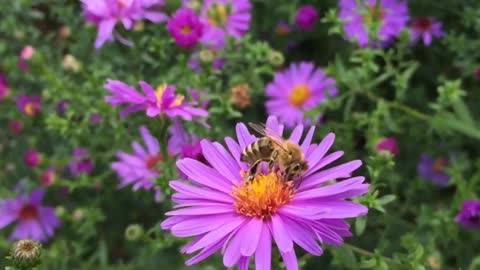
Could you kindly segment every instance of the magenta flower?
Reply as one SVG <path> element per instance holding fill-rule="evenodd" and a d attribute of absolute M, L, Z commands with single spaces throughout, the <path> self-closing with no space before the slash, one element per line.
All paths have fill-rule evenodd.
<path fill-rule="evenodd" d="M 267 85 L 266 90 L 266 95 L 269 100 L 265 103 L 269 115 L 273 115 L 278 117 L 280 121 L 289 127 L 293 127 L 294 125 L 303 123 L 304 117 L 303 111 L 314 109 L 322 102 L 326 100 L 328 96 L 336 96 L 337 92 L 334 78 L 326 77 L 322 69 L 318 68 L 316 69 L 313 63 L 304 62 L 300 63 L 293 63 L 287 70 L 276 73 L 273 82 Z"/>
<path fill-rule="evenodd" d="M 99 48 L 107 41 L 114 42 L 114 29 L 116 24 L 121 22 L 125 28 L 128 30 L 132 29 L 136 22 L 140 20 L 146 19 L 154 23 L 159 23 L 164 22 L 169 18 L 164 13 L 151 9 L 152 7 L 165 4 L 163 0 L 81 0 L 84 14 L 87 21 L 96 25 L 98 29 L 98 33 L 95 43 L 95 48 Z M 125 40 L 116 33 L 116 37 L 121 41 L 128 45 L 131 43 Z"/>
<path fill-rule="evenodd" d="M 456 216 L 455 220 L 456 222 L 461 224 L 466 227 L 471 228 L 480 228 L 480 201 L 476 200 L 468 200 L 463 202 L 462 207 L 460 213 Z"/>
<path fill-rule="evenodd" d="M 205 31 L 205 35 L 212 35 L 208 32 L 214 32 L 220 30 L 227 35 L 232 36 L 236 38 L 240 38 L 244 36 L 248 30 L 251 18 L 251 9 L 252 7 L 249 0 L 205 0 L 201 12 L 201 19 L 206 27 Z"/>
<path fill-rule="evenodd" d="M 35 116 L 39 114 L 41 110 L 41 97 L 39 96 L 27 96 L 22 93 L 18 96 L 16 100 L 17 108 L 25 115 L 31 117 Z"/>
<path fill-rule="evenodd" d="M 180 121 L 181 120 L 176 119 L 173 124 L 168 130 L 170 137 L 167 144 L 167 148 L 169 155 L 174 156 L 178 155 L 182 158 L 190 158 L 198 160 L 203 162 L 202 148 L 201 150 L 200 141 L 196 136 L 188 134 Z"/>
<path fill-rule="evenodd" d="M 93 113 L 90 117 L 90 122 L 93 124 L 97 124 L 101 121 L 102 117 L 100 114 L 96 113 L 94 115 Z"/>
<path fill-rule="evenodd" d="M 24 125 L 22 121 L 18 120 L 10 120 L 8 124 L 9 129 L 12 134 L 16 135 L 20 134 L 23 130 L 24 129 Z"/>
<path fill-rule="evenodd" d="M 112 163 L 111 167 L 120 177 L 121 182 L 118 188 L 122 188 L 133 183 L 133 190 L 136 191 L 141 188 L 149 190 L 154 187 L 154 182 L 151 181 L 158 177 L 160 171 L 157 166 L 163 159 L 160 153 L 160 149 L 158 140 L 152 136 L 148 129 L 143 125 L 140 129 L 140 133 L 147 148 L 146 151 L 136 140 L 132 144 L 132 148 L 134 149 L 134 153 L 130 154 L 120 151 L 117 153 L 118 161 Z"/>
<path fill-rule="evenodd" d="M 204 117 L 208 116 L 208 112 L 206 110 L 199 108 L 194 108 L 198 103 L 194 101 L 188 102 L 183 95 L 175 95 L 175 86 L 169 86 L 165 84 L 160 86 L 155 91 L 148 83 L 141 81 L 139 84 L 146 96 L 144 96 L 138 92 L 135 88 L 119 81 L 108 79 L 105 88 L 113 95 L 105 97 L 105 101 L 111 103 L 113 107 L 121 105 L 130 104 L 120 112 L 120 117 L 123 117 L 131 113 L 138 111 L 146 111 L 147 117 L 153 117 L 164 114 L 171 118 L 180 117 L 186 120 L 191 120 L 195 117 Z"/>
<path fill-rule="evenodd" d="M 181 8 L 175 12 L 171 19 L 170 18 L 167 25 L 167 29 L 174 39 L 176 43 L 180 46 L 184 48 L 191 48 L 196 46 L 201 37 L 203 27 L 198 17 L 192 9 L 186 8 Z"/>
<path fill-rule="evenodd" d="M 295 254 L 294 243 L 313 255 L 320 256 L 323 252 L 320 244 L 342 245 L 344 237 L 351 236 L 348 223 L 342 220 L 367 214 L 368 210 L 365 206 L 346 200 L 368 192 L 369 185 L 364 183 L 364 177 L 351 177 L 351 173 L 362 165 L 358 159 L 326 170 L 325 167 L 341 157 L 342 151 L 326 154 L 334 142 L 335 134 L 329 134 L 318 144 L 311 144 L 315 128 L 311 127 L 301 143 L 303 126 L 297 126 L 289 138 L 291 142 L 299 143 L 310 168 L 297 182 L 289 181 L 279 174 L 263 170 L 251 182 L 245 182 L 243 177 L 249 165 L 240 161 L 241 152 L 248 145 L 256 140 L 255 136 L 251 135 L 244 124 L 238 124 L 236 128 L 238 143 L 230 137 L 225 139 L 227 149 L 219 143 L 202 140 L 201 144 L 203 153 L 210 166 L 188 158 L 177 161 L 177 167 L 188 177 L 189 182 L 171 180 L 170 185 L 176 192 L 172 197 L 176 209 L 165 214 L 170 217 L 161 224 L 163 229 L 170 230 L 176 237 L 193 237 L 195 238 L 180 251 L 187 254 L 199 252 L 185 263 L 191 265 L 203 260 L 217 251 L 222 250 L 224 265 L 229 268 L 238 265 L 239 270 L 247 270 L 252 256 L 255 262 L 255 269 L 271 269 L 272 246 L 273 241 L 278 248 L 288 270 L 298 269 L 298 262 Z M 281 136 L 283 128 L 273 116 L 267 120 L 267 128 Z M 339 181 L 331 185 L 331 179 Z"/>
<path fill-rule="evenodd" d="M 319 18 L 318 12 L 316 10 L 314 6 L 310 5 L 305 5 L 301 7 L 300 7 L 297 12 L 295 16 L 295 22 L 298 29 L 306 31 L 311 31 L 318 20 Z"/>
<path fill-rule="evenodd" d="M 90 158 L 88 153 L 85 149 L 81 148 L 77 148 L 72 151 L 72 154 L 73 160 L 68 163 L 67 165 L 72 175 L 75 176 L 82 174 L 90 174 L 93 170 L 93 162 Z"/>
<path fill-rule="evenodd" d="M 29 71 L 29 67 L 27 63 L 33 56 L 35 54 L 35 50 L 32 46 L 28 45 L 27 44 L 22 50 L 19 55 L 18 64 L 19 67 L 22 71 L 27 72 Z"/>
<path fill-rule="evenodd" d="M 340 0 L 339 5 L 340 11 L 339 18 L 345 21 L 344 29 L 349 40 L 356 40 L 360 46 L 365 47 L 369 45 L 376 45 L 376 43 L 369 39 L 368 28 L 373 24 L 379 24 L 379 28 L 376 34 L 379 43 L 385 45 L 394 38 L 399 36 L 401 32 L 406 26 L 409 19 L 407 2 L 403 0 Z"/>
<path fill-rule="evenodd" d="M 386 151 L 392 154 L 393 155 L 398 155 L 399 151 L 399 149 L 397 143 L 397 139 L 394 137 L 387 137 L 389 138 L 384 138 L 378 141 L 375 147 L 376 150 L 379 151 Z"/>
<path fill-rule="evenodd" d="M 417 171 L 420 176 L 425 179 L 430 181 L 439 186 L 443 187 L 448 185 L 450 177 L 445 170 L 448 165 L 448 159 L 441 157 L 434 160 L 430 155 L 424 154 L 421 158 L 417 166 Z"/>
<path fill-rule="evenodd" d="M 64 99 L 60 101 L 59 101 L 57 105 L 57 112 L 60 114 L 64 114 L 66 112 L 69 102 L 68 100 Z"/>
<path fill-rule="evenodd" d="M 56 176 L 56 168 L 53 166 L 51 166 L 40 175 L 40 182 L 42 186 L 47 187 L 51 185 L 55 182 Z"/>
<path fill-rule="evenodd" d="M 9 96 L 10 93 L 7 78 L 2 74 L 0 74 L 0 100 L 2 100 Z"/>
<path fill-rule="evenodd" d="M 25 165 L 29 167 L 37 167 L 41 162 L 41 156 L 39 152 L 33 149 L 29 149 L 24 153 L 23 158 Z"/>
<path fill-rule="evenodd" d="M 433 18 L 425 17 L 420 17 L 414 19 L 410 27 L 410 34 L 412 42 L 415 42 L 421 39 L 426 47 L 431 44 L 433 38 L 438 38 L 444 36 L 445 33 L 442 30 L 442 23 L 437 21 Z"/>
<path fill-rule="evenodd" d="M 32 239 L 40 241 L 45 241 L 54 234 L 54 229 L 60 226 L 60 221 L 55 214 L 55 208 L 40 205 L 44 195 L 44 190 L 41 189 L 33 191 L 29 196 L 21 196 L 15 199 L 6 199 L 0 201 L 0 230 L 13 222 L 17 223 L 16 227 L 10 236 L 10 240 L 23 239 Z"/>

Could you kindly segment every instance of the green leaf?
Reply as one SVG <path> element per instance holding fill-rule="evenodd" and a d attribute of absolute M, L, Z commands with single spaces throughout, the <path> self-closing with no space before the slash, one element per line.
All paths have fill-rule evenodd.
<path fill-rule="evenodd" d="M 367 216 L 361 216 L 355 220 L 355 229 L 356 235 L 362 235 L 365 230 L 367 222 Z"/>

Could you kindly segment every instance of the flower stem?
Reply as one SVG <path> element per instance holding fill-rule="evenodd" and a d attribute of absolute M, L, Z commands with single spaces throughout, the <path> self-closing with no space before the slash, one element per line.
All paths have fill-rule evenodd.
<path fill-rule="evenodd" d="M 428 121 L 431 120 L 431 117 L 410 107 L 398 102 L 394 101 L 388 101 L 383 98 L 380 97 L 369 91 L 365 92 L 358 92 L 362 94 L 363 94 L 371 100 L 378 102 L 380 101 L 384 102 L 387 106 L 400 110 L 417 118 L 424 121 Z"/>

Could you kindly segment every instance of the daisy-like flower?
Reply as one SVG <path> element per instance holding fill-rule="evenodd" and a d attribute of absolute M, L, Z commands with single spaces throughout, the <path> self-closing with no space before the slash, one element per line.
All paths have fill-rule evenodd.
<path fill-rule="evenodd" d="M 440 157 L 434 160 L 429 154 L 422 155 L 417 167 L 418 174 L 423 178 L 432 182 L 438 186 L 442 187 L 447 186 L 450 178 L 445 170 L 448 165 L 448 159 L 444 158 L 445 157 Z"/>
<path fill-rule="evenodd" d="M 373 25 L 377 25 L 378 32 L 375 35 L 381 44 L 385 44 L 394 38 L 400 35 L 401 31 L 405 28 L 409 18 L 407 3 L 405 0 L 340 0 L 339 5 L 340 9 L 339 18 L 345 21 L 344 29 L 348 39 L 355 40 L 363 47 L 370 45 L 376 45 L 369 38 L 368 30 Z"/>
<path fill-rule="evenodd" d="M 116 24 L 121 22 L 125 28 L 128 30 L 132 29 L 137 21 L 144 19 L 146 19 L 154 23 L 159 23 L 167 21 L 168 18 L 166 14 L 151 9 L 156 6 L 165 4 L 163 0 L 81 0 L 84 14 L 87 21 L 96 25 L 98 29 L 98 33 L 95 43 L 95 48 L 99 48 L 107 41 L 114 42 L 114 29 Z M 118 39 L 128 45 L 130 42 L 125 40 L 117 34 Z"/>
<path fill-rule="evenodd" d="M 306 5 L 301 7 L 300 7 L 297 12 L 295 18 L 295 22 L 298 29 L 306 31 L 311 31 L 313 28 L 316 22 L 318 21 L 319 17 L 318 13 L 314 6 L 310 5 Z"/>
<path fill-rule="evenodd" d="M 455 220 L 456 222 L 461 224 L 466 227 L 473 228 L 480 228 L 480 201 L 476 200 L 468 200 L 463 202 L 462 207 L 460 213 L 456 216 Z"/>
<path fill-rule="evenodd" d="M 202 150 L 200 144 L 200 140 L 196 136 L 188 134 L 179 119 L 176 119 L 173 124 L 169 129 L 168 132 L 170 135 L 167 145 L 168 154 L 172 156 L 177 156 L 177 155 L 181 158 L 190 158 L 198 160 L 203 162 Z"/>
<path fill-rule="evenodd" d="M 420 17 L 414 19 L 410 27 L 410 36 L 413 43 L 421 39 L 426 47 L 431 44 L 433 38 L 440 38 L 445 34 L 442 30 L 442 23 L 437 21 L 433 18 L 427 17 Z"/>
<path fill-rule="evenodd" d="M 81 148 L 77 148 L 72 151 L 72 154 L 73 160 L 68 163 L 67 165 L 72 175 L 75 176 L 82 174 L 89 174 L 92 172 L 93 168 L 93 162 L 90 158 L 88 153 L 86 149 Z"/>
<path fill-rule="evenodd" d="M 7 77 L 2 74 L 0 74 L 0 100 L 2 100 L 9 96 L 10 93 L 7 79 L 5 78 Z"/>
<path fill-rule="evenodd" d="M 133 184 L 133 190 L 136 191 L 141 188 L 149 190 L 154 187 L 153 179 L 157 178 L 160 172 L 157 167 L 157 166 L 163 159 L 160 153 L 160 149 L 158 140 L 152 136 L 149 130 L 143 125 L 140 129 L 140 133 L 147 148 L 146 150 L 135 140 L 132 145 L 134 152 L 130 154 L 120 151 L 117 153 L 118 161 L 112 163 L 111 167 L 120 177 L 121 182 L 119 186 L 121 188 L 131 184 Z"/>
<path fill-rule="evenodd" d="M 365 206 L 346 200 L 367 193 L 369 185 L 364 183 L 364 177 L 351 177 L 351 173 L 362 165 L 358 159 L 326 170 L 325 167 L 342 156 L 342 151 L 327 154 L 334 141 L 335 134 L 329 134 L 318 144 L 311 143 L 315 127 L 310 128 L 302 141 L 303 126 L 297 126 L 289 138 L 290 142 L 299 143 L 309 168 L 299 179 L 292 181 L 275 172 L 260 171 L 251 182 L 245 182 L 244 177 L 249 165 L 240 161 L 241 151 L 257 139 L 251 135 L 244 124 L 238 124 L 236 128 L 238 142 L 229 137 L 225 139 L 227 149 L 219 143 L 202 140 L 201 144 L 203 153 L 210 166 L 192 159 L 182 159 L 177 162 L 177 167 L 188 177 L 189 182 L 171 180 L 170 185 L 176 192 L 171 199 L 176 203 L 175 210 L 165 213 L 170 217 L 161 224 L 163 229 L 170 230 L 177 237 L 193 237 L 195 238 L 180 251 L 187 254 L 198 253 L 186 262 L 188 266 L 203 260 L 217 251 L 222 250 L 224 265 L 229 268 L 237 265 L 240 270 L 247 270 L 252 257 L 257 270 L 271 269 L 272 243 L 277 245 L 287 270 L 299 269 L 295 252 L 294 243 L 313 255 L 320 256 L 323 252 L 320 244 L 342 245 L 344 237 L 350 236 L 349 224 L 342 219 L 356 217 L 367 214 L 368 210 Z M 283 128 L 273 116 L 267 120 L 267 128 L 281 136 Z M 339 182 L 330 184 L 332 179 Z"/>
<path fill-rule="evenodd" d="M 321 102 L 326 100 L 328 96 L 336 96 L 337 92 L 334 78 L 326 77 L 322 69 L 316 68 L 313 63 L 303 62 L 301 63 L 293 63 L 287 70 L 276 73 L 273 82 L 267 85 L 266 90 L 266 95 L 269 100 L 265 103 L 269 115 L 273 115 L 278 117 L 280 121 L 290 127 L 303 123 L 304 117 L 303 112 L 317 107 Z"/>
<path fill-rule="evenodd" d="M 397 143 L 397 139 L 394 137 L 387 137 L 389 138 L 384 138 L 378 141 L 376 145 L 375 146 L 375 150 L 380 151 L 386 151 L 392 154 L 393 155 L 398 155 L 399 151 L 399 149 Z"/>
<path fill-rule="evenodd" d="M 17 225 L 16 227 L 10 236 L 10 240 L 23 239 L 32 239 L 40 241 L 45 241 L 54 234 L 54 229 L 60 226 L 60 221 L 55 214 L 55 209 L 51 207 L 42 206 L 41 202 L 44 195 L 44 189 L 34 190 L 29 196 L 20 196 L 14 199 L 6 199 L 0 201 L 0 229 L 1 229 L 16 221 Z"/>
<path fill-rule="evenodd" d="M 201 12 L 201 19 L 207 29 L 205 34 L 208 36 L 210 31 L 216 31 L 220 30 L 227 35 L 232 36 L 236 38 L 240 38 L 244 36 L 248 30 L 251 18 L 251 10 L 252 6 L 249 0 L 205 0 Z"/>
<path fill-rule="evenodd" d="M 181 8 L 175 12 L 171 19 L 170 18 L 167 25 L 167 29 L 174 39 L 176 43 L 180 46 L 184 48 L 191 48 L 195 46 L 201 38 L 203 26 L 200 22 L 199 18 L 192 9 L 186 8 Z"/>
<path fill-rule="evenodd" d="M 16 100 L 17 108 L 25 115 L 31 117 L 35 116 L 39 114 L 41 110 L 41 97 L 39 96 L 27 96 L 22 93 L 18 96 Z"/>
<path fill-rule="evenodd" d="M 131 113 L 138 111 L 146 111 L 147 117 L 153 117 L 164 114 L 171 118 L 180 117 L 186 120 L 191 120 L 195 117 L 204 117 L 208 116 L 208 112 L 205 110 L 200 108 L 196 108 L 193 106 L 199 105 L 194 101 L 186 101 L 184 95 L 175 95 L 175 86 L 168 85 L 164 84 L 160 86 L 155 90 L 147 83 L 142 81 L 138 83 L 146 95 L 144 96 L 141 94 L 133 87 L 119 81 L 108 79 L 105 88 L 113 95 L 105 97 L 105 101 L 111 103 L 113 107 L 121 105 L 128 104 L 128 106 L 120 112 L 120 117 L 123 117 Z"/>

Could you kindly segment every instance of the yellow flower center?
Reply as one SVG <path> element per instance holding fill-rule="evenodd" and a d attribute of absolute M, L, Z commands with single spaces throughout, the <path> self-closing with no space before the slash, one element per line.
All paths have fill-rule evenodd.
<path fill-rule="evenodd" d="M 185 25 L 181 30 L 182 34 L 185 34 L 186 35 L 191 33 L 192 32 L 192 28 L 188 25 Z"/>
<path fill-rule="evenodd" d="M 292 181 L 286 181 L 279 175 L 273 172 L 268 174 L 258 174 L 252 181 L 248 182 L 244 181 L 239 185 L 234 187 L 232 195 L 235 199 L 234 205 L 238 213 L 250 217 L 257 217 L 267 219 L 273 215 L 282 206 L 289 203 L 293 197 L 295 190 L 294 190 Z"/>
<path fill-rule="evenodd" d="M 35 103 L 30 102 L 28 103 L 24 106 L 24 110 L 25 114 L 29 116 L 33 116 L 35 114 L 37 107 Z"/>
<path fill-rule="evenodd" d="M 368 13 L 363 18 L 364 22 L 369 23 L 375 21 L 383 21 L 385 16 L 385 12 L 380 8 L 376 5 L 370 5 L 367 7 L 367 11 Z"/>
<path fill-rule="evenodd" d="M 446 160 L 442 158 L 438 158 L 433 162 L 432 169 L 437 172 L 443 172 L 445 167 L 447 164 Z"/>
<path fill-rule="evenodd" d="M 159 85 L 156 90 L 156 94 L 155 95 L 157 99 L 157 106 L 160 108 L 162 108 L 162 97 L 164 93 L 168 86 L 166 83 Z M 170 107 L 173 107 L 178 106 L 182 104 L 185 98 L 183 95 L 176 95 L 176 96 L 175 100 L 171 103 Z"/>
<path fill-rule="evenodd" d="M 311 92 L 307 85 L 303 84 L 302 84 L 295 86 L 289 96 L 289 100 L 292 105 L 296 107 L 300 107 L 304 105 L 304 104 L 311 96 Z"/>
<path fill-rule="evenodd" d="M 209 23 L 213 26 L 223 26 L 226 24 L 229 13 L 225 5 L 214 3 L 211 7 L 209 11 L 207 13 Z"/>

